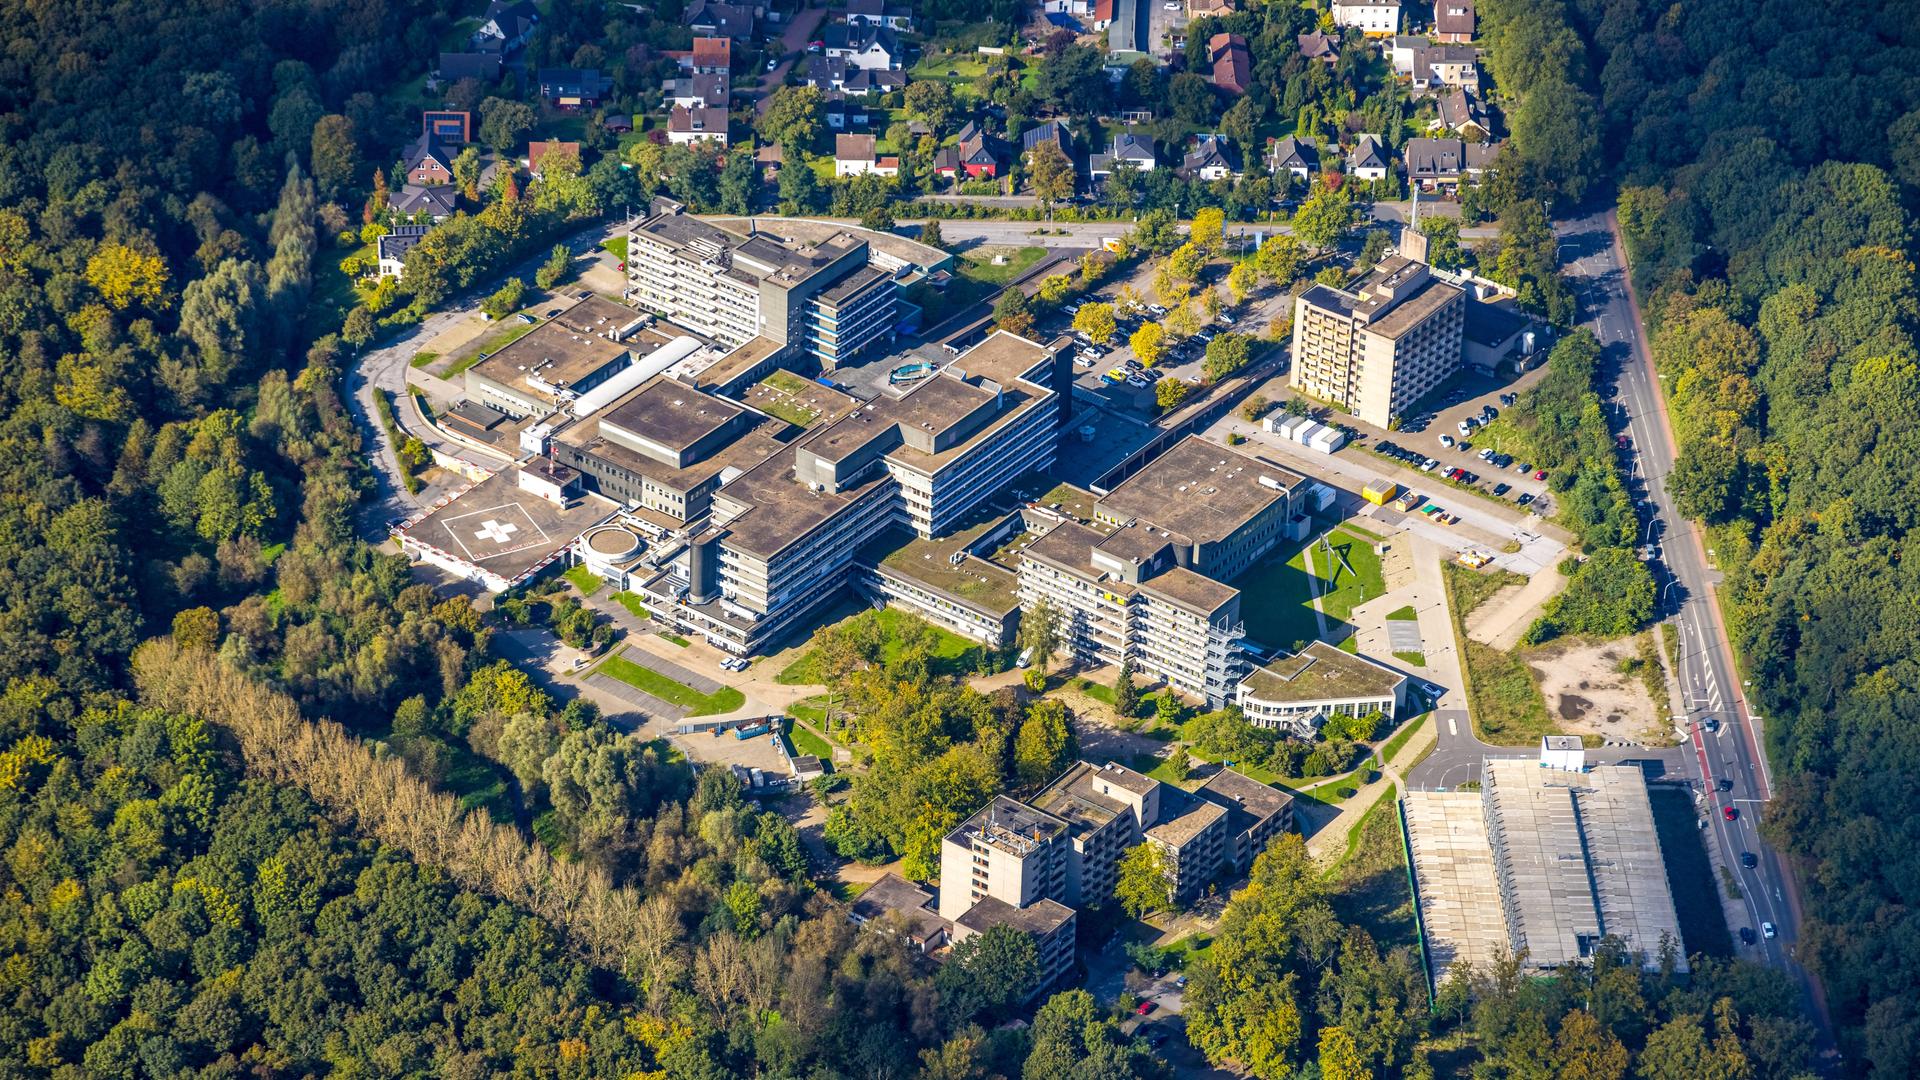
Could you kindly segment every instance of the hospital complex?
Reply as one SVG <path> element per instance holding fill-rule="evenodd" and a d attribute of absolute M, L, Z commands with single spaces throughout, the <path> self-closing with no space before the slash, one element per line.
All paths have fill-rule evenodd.
<path fill-rule="evenodd" d="M 1262 458 L 1187 436 L 1105 491 L 1071 487 L 1050 476 L 1073 420 L 1071 340 L 1042 343 L 994 330 L 962 349 L 939 345 L 900 382 L 867 400 L 830 378 L 839 367 L 908 333 L 916 316 L 899 289 L 928 269 L 841 228 L 793 237 L 778 220 L 723 229 L 662 200 L 630 226 L 627 303 L 589 295 L 465 371 L 466 400 L 439 419 L 443 429 L 516 460 L 397 532 L 407 553 L 499 592 L 559 561 L 577 562 L 641 602 L 658 622 L 740 657 L 768 651 L 852 591 L 993 647 L 1010 644 L 1021 616 L 1043 606 L 1060 620 L 1061 639 L 1078 661 L 1133 666 L 1212 707 L 1238 703 L 1255 722 L 1308 735 L 1324 716 L 1400 707 L 1407 680 L 1389 668 L 1327 646 L 1309 646 L 1260 666 L 1244 638 L 1240 593 L 1230 583 L 1288 539 L 1303 539 L 1332 492 Z"/>

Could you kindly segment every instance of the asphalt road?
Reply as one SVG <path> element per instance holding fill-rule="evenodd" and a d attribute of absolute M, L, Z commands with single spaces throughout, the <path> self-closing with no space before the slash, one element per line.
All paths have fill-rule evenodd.
<path fill-rule="evenodd" d="M 1771 794 L 1761 718 L 1751 714 L 1711 588 L 1718 581 L 1700 530 L 1676 511 L 1664 484 L 1674 462 L 1675 449 L 1637 304 L 1628 291 L 1612 213 L 1604 210 L 1558 224 L 1562 263 L 1580 303 L 1583 325 L 1596 333 L 1603 345 L 1603 380 L 1610 384 L 1612 427 L 1631 438 L 1630 460 L 1642 505 L 1643 540 L 1659 552 L 1653 563 L 1661 588 L 1661 614 L 1678 635 L 1679 679 L 1690 743 L 1686 769 L 1704 790 L 1714 861 L 1737 875 L 1749 923 L 1759 940 L 1743 954 L 1783 968 L 1802 986 L 1824 1027 L 1825 1009 L 1818 987 L 1793 956 L 1800 922 L 1798 891 L 1789 866 L 1759 835 L 1759 824 Z M 1754 869 L 1740 866 L 1741 854 L 1751 852 L 1758 858 Z M 1764 922 L 1778 928 L 1774 940 L 1759 935 Z M 1708 719 L 1719 722 L 1717 735 L 1706 730 Z M 1731 790 L 1717 790 L 1722 780 L 1731 781 Z"/>
<path fill-rule="evenodd" d="M 1102 238 L 1124 235 L 1134 224 L 1129 221 L 1074 222 L 1047 222 L 964 219 L 942 219 L 941 225 L 942 236 L 951 247 L 974 241 L 985 243 L 1083 250 L 1098 248 Z M 1410 203 L 1378 203 L 1373 206 L 1373 223 L 1390 225 L 1405 222 Z M 1233 223 L 1226 228 L 1226 235 L 1233 236 L 1291 232 L 1291 226 L 1284 223 Z M 1498 236 L 1498 228 L 1493 226 L 1472 226 L 1461 230 L 1462 239 L 1484 239 Z M 903 220 L 898 231 L 907 236 L 917 235 L 920 219 Z M 1422 204 L 1422 216 L 1434 212 L 1430 204 Z M 1049 230 L 1044 236 L 1035 234 L 1040 229 Z M 1452 217 L 1458 209 L 1449 207 Z M 971 198 L 966 201 L 992 201 Z"/>

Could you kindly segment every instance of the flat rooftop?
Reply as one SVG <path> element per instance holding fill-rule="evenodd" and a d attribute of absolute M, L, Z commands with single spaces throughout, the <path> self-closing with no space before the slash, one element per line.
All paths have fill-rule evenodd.
<path fill-rule="evenodd" d="M 791 239 L 760 230 L 748 218 L 746 231 L 736 232 L 681 211 L 666 211 L 648 216 L 635 223 L 632 230 L 669 246 L 693 261 L 724 259 L 735 276 L 749 281 L 771 281 L 787 289 L 800 284 L 866 241 L 843 229 L 818 239 Z"/>
<path fill-rule="evenodd" d="M 653 377 L 600 414 L 602 421 L 678 452 L 683 452 L 743 415 L 745 411 L 740 405 L 703 392 L 662 375 Z"/>
<path fill-rule="evenodd" d="M 1085 835 L 1096 831 L 1123 813 L 1131 813 L 1131 808 L 1117 800 L 1096 792 L 1092 785 L 1095 768 L 1086 762 L 1078 762 L 1029 801 L 1033 807 L 1066 822 L 1069 829 L 1076 836 Z"/>
<path fill-rule="evenodd" d="M 760 380 L 745 387 L 739 397 L 745 404 L 802 429 L 810 428 L 821 421 L 830 422 L 850 413 L 862 404 L 861 400 L 784 369 L 777 369 Z"/>
<path fill-rule="evenodd" d="M 704 391 L 729 391 L 733 383 L 757 368 L 770 357 L 784 350 L 785 346 L 769 338 L 757 336 L 731 350 L 698 373 L 696 385 Z"/>
<path fill-rule="evenodd" d="M 1395 304 L 1385 314 L 1368 324 L 1369 332 L 1389 338 L 1397 338 L 1411 330 L 1448 303 L 1464 297 L 1464 290 L 1437 280 L 1430 279 L 1415 292 Z"/>
<path fill-rule="evenodd" d="M 1255 824 L 1287 811 L 1293 800 L 1292 795 L 1229 768 L 1222 768 L 1204 782 L 1195 793 L 1203 798 L 1240 808 L 1253 820 L 1249 824 Z"/>
<path fill-rule="evenodd" d="M 1173 814 L 1146 830 L 1146 835 L 1176 848 L 1182 847 L 1215 823 L 1229 815 L 1227 809 L 1212 802 L 1194 798 L 1175 788 L 1169 787 L 1162 795 L 1162 816 Z M 1181 804 L 1169 810 L 1168 803 L 1175 800 Z"/>
<path fill-rule="evenodd" d="M 1003 618 L 1018 606 L 1017 575 L 1004 566 L 969 553 L 968 549 L 990 530 L 1006 519 L 995 514 L 936 540 L 921 539 L 909 529 L 895 527 L 869 545 L 861 556 L 863 561 L 932 590 L 955 603 Z"/>
<path fill-rule="evenodd" d="M 1480 792 L 1408 791 L 1403 800 L 1422 933 L 1426 941 L 1435 985 L 1443 983 L 1454 964 L 1465 962 L 1480 971 L 1488 970 L 1497 957 L 1510 950 Z"/>
<path fill-rule="evenodd" d="M 1367 658 L 1345 652 L 1323 641 L 1315 641 L 1294 655 L 1276 659 L 1252 671 L 1242 683 L 1255 698 L 1274 703 L 1308 703 L 1347 698 L 1387 697 L 1393 695 L 1407 676 Z"/>
<path fill-rule="evenodd" d="M 564 508 L 519 488 L 519 467 L 511 466 L 486 478 L 417 522 L 400 530 L 402 537 L 511 582 L 533 568 L 588 529 L 611 517 L 618 507 L 610 501 L 591 495 Z"/>
<path fill-rule="evenodd" d="M 553 401 L 555 397 L 526 381 L 533 374 L 545 383 L 558 387 L 573 387 L 635 351 L 631 342 L 617 342 L 556 318 L 540 325 L 469 369 L 470 373 L 525 394 Z M 640 317 L 637 312 L 628 312 L 627 322 Z"/>
<path fill-rule="evenodd" d="M 1157 595 L 1201 615 L 1210 615 L 1235 600 L 1240 594 L 1238 590 L 1209 577 L 1175 565 L 1142 582 L 1139 589 Z"/>
<path fill-rule="evenodd" d="M 1514 951 L 1525 948 L 1531 965 L 1554 966 L 1588 957 L 1601 935 L 1615 935 L 1654 965 L 1663 935 L 1671 935 L 1677 947 L 1684 949 L 1642 771 L 1633 765 L 1597 766 L 1583 773 L 1547 768 L 1529 759 L 1487 759 L 1482 770 L 1487 829 Z"/>
<path fill-rule="evenodd" d="M 1067 823 L 1057 817 L 1004 795 L 996 795 L 988 804 L 949 834 L 947 838 L 970 848 L 975 839 L 1018 857 L 1024 857 L 1041 844 L 1061 835 L 1068 828 Z"/>
<path fill-rule="evenodd" d="M 1228 538 L 1304 481 L 1299 475 L 1260 459 L 1195 436 L 1184 438 L 1099 500 L 1096 515 L 1119 524 L 1130 520 L 1152 522 L 1192 542 L 1215 543 Z"/>
<path fill-rule="evenodd" d="M 1030 935 L 1044 937 L 1058 930 L 1074 918 L 1075 910 L 1050 899 L 1043 899 L 1023 908 L 1018 908 L 994 897 L 984 897 L 958 919 L 957 924 L 977 933 L 983 932 L 995 926 L 1004 925 Z"/>

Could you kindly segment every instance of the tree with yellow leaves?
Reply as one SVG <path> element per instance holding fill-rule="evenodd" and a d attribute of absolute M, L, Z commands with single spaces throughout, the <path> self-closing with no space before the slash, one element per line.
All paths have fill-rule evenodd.
<path fill-rule="evenodd" d="M 166 261 L 157 254 L 145 253 L 123 244 L 110 243 L 99 246 L 87 262 L 86 279 L 114 310 L 123 310 L 137 303 L 153 310 L 161 309 L 169 276 Z"/>

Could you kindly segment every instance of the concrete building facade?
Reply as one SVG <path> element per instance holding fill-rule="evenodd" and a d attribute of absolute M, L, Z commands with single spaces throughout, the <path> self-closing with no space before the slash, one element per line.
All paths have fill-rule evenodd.
<path fill-rule="evenodd" d="M 1463 290 L 1434 278 L 1428 265 L 1397 255 L 1384 260 L 1354 292 L 1315 284 L 1295 299 L 1292 373 L 1289 382 L 1296 390 L 1349 412 L 1369 423 L 1384 427 L 1461 367 L 1466 296 Z"/>

